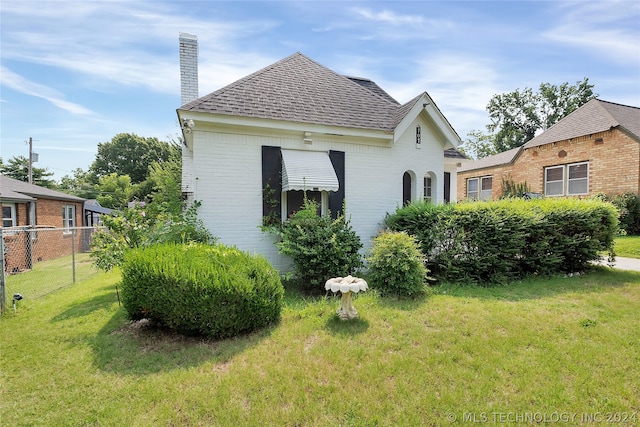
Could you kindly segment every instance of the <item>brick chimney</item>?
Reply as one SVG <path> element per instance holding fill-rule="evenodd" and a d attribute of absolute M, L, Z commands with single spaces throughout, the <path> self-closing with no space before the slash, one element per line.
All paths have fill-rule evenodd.
<path fill-rule="evenodd" d="M 180 61 L 181 91 L 181 105 L 184 105 L 198 98 L 198 45 L 197 36 L 185 33 L 179 33 Z"/>

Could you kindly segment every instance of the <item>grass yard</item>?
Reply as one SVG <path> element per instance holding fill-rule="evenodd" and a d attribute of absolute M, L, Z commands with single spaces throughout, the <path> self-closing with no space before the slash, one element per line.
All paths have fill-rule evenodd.
<path fill-rule="evenodd" d="M 305 298 L 288 293 L 281 323 L 266 330 L 239 338 L 221 341 L 186 338 L 149 329 L 144 323 L 128 323 L 115 295 L 118 272 L 100 273 L 87 280 L 36 300 L 21 301 L 15 314 L 11 310 L 0 319 L 1 366 L 0 424 L 8 426 L 266 426 L 321 426 L 454 425 L 486 420 L 488 425 L 533 424 L 563 420 L 575 425 L 619 419 L 622 425 L 640 425 L 640 273 L 601 269 L 586 276 L 529 280 L 504 287 L 490 288 L 439 286 L 430 297 L 409 301 L 380 298 L 370 291 L 354 299 L 361 318 L 343 323 L 335 315 L 339 299 Z"/>
<path fill-rule="evenodd" d="M 28 299 L 35 299 L 54 291 L 72 284 L 74 278 L 73 261 L 75 258 L 75 278 L 77 282 L 85 279 L 98 272 L 89 253 L 77 253 L 73 259 L 71 255 L 50 260 L 34 263 L 33 269 L 16 274 L 7 274 L 5 277 L 7 290 L 6 291 L 7 297 L 10 301 L 14 293 L 19 293 Z"/>
<path fill-rule="evenodd" d="M 617 256 L 633 258 L 640 258 L 640 236 L 620 236 L 615 239 L 615 251 Z"/>

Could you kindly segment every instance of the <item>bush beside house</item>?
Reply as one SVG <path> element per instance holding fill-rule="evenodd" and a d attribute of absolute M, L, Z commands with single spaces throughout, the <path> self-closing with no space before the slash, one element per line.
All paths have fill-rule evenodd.
<path fill-rule="evenodd" d="M 354 273 L 362 264 L 362 258 L 359 251 L 362 247 L 361 240 L 352 228 L 349 221 L 343 214 L 334 219 L 327 215 L 318 215 L 318 205 L 310 200 L 305 200 L 302 209 L 293 214 L 288 220 L 278 226 L 263 228 L 267 231 L 275 234 L 280 238 L 276 244 L 280 252 L 290 257 L 293 262 L 295 270 L 295 275 L 294 279 L 301 289 L 308 291 L 323 291 L 325 282 L 332 277 L 343 277 Z"/>
<path fill-rule="evenodd" d="M 501 201 L 437 206 L 422 202 L 400 209 L 385 219 L 386 226 L 395 231 L 404 231 L 418 239 L 421 248 L 427 259 L 427 266 L 438 278 L 454 282 L 501 283 L 531 274 L 550 274 L 581 271 L 588 267 L 589 263 L 600 258 L 600 252 L 607 251 L 613 256 L 613 244 L 618 225 L 618 211 L 612 204 L 596 200 L 560 199 L 524 200 L 506 199 Z"/>
<path fill-rule="evenodd" d="M 163 244 L 134 249 L 127 252 L 122 269 L 122 302 L 131 320 L 147 319 L 161 326 L 189 335 L 202 335 L 215 338 L 225 338 L 253 331 L 273 323 L 279 319 L 284 291 L 277 272 L 262 256 L 252 256 L 235 248 L 218 245 L 194 244 L 187 245 Z"/>
<path fill-rule="evenodd" d="M 367 259 L 368 263 L 368 282 L 372 289 L 376 289 L 384 295 L 411 296 L 425 292 L 425 283 L 428 271 L 424 264 L 424 256 L 420 251 L 418 244 L 415 238 L 403 232 L 396 232 L 386 231 L 377 236 L 374 240 L 370 255 Z"/>

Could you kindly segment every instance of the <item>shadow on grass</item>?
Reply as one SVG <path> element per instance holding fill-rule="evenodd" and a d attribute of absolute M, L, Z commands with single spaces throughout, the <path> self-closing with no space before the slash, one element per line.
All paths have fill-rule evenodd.
<path fill-rule="evenodd" d="M 271 334 L 276 325 L 270 326 L 254 333 L 223 340 L 215 340 L 204 337 L 186 336 L 169 330 L 157 328 L 145 320 L 134 322 L 127 321 L 124 309 L 120 309 L 101 330 L 97 335 L 88 340 L 95 354 L 95 364 L 100 370 L 129 375 L 143 375 L 198 366 L 204 363 L 213 363 L 222 369 L 234 356 L 255 345 Z"/>
<path fill-rule="evenodd" d="M 325 326 L 328 331 L 333 334 L 343 336 L 352 337 L 367 331 L 369 327 L 369 322 L 361 317 L 355 318 L 356 319 L 344 320 L 340 319 L 337 314 L 334 314 L 327 319 Z"/>
<path fill-rule="evenodd" d="M 185 336 L 170 330 L 158 328 L 145 320 L 134 322 L 128 320 L 124 308 L 118 307 L 115 287 L 112 285 L 98 289 L 99 294 L 89 300 L 72 304 L 64 311 L 53 318 L 53 322 L 70 322 L 70 327 L 73 321 L 90 322 L 89 318 L 98 311 L 106 311 L 93 317 L 104 319 L 99 321 L 102 326 L 98 332 L 81 335 L 80 339 L 86 342 L 94 352 L 94 365 L 103 371 L 126 375 L 145 375 L 198 366 L 204 363 L 213 363 L 221 368 L 221 372 L 225 371 L 224 367 L 234 356 L 255 345 L 270 335 L 277 325 L 273 325 L 256 332 L 224 340 L 216 340 L 199 336 Z M 73 337 L 74 343 L 78 337 Z"/>
<path fill-rule="evenodd" d="M 116 286 L 110 285 L 97 290 L 104 293 L 102 293 L 86 301 L 72 304 L 71 306 L 61 313 L 52 318 L 52 322 L 58 322 L 87 316 L 98 310 L 104 309 L 110 306 L 114 303 L 118 302 L 118 298 L 115 287 Z"/>
<path fill-rule="evenodd" d="M 506 284 L 490 286 L 464 285 L 444 283 L 433 287 L 433 295 L 444 294 L 456 297 L 468 297 L 482 299 L 490 299 L 510 301 L 518 301 L 545 298 L 568 293 L 575 293 L 580 294 L 603 291 L 607 289 L 618 288 L 633 283 L 640 285 L 640 272 L 616 270 L 601 266 L 594 266 L 587 272 L 569 277 L 564 275 L 549 277 L 532 277 Z"/>

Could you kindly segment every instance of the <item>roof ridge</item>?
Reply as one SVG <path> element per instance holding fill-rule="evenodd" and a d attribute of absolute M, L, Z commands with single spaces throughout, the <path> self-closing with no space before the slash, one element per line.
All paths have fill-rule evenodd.
<path fill-rule="evenodd" d="M 614 124 L 614 128 L 615 126 L 619 126 L 621 125 L 618 119 L 615 116 L 614 118 L 613 114 L 601 103 L 605 101 L 598 100 L 597 98 L 592 99 L 597 102 L 598 108 L 604 111 L 604 114 L 612 120 Z"/>
<path fill-rule="evenodd" d="M 342 78 L 347 80 L 352 85 L 354 85 L 362 90 L 366 91 L 369 94 L 375 95 L 376 97 L 381 99 L 395 107 L 399 107 L 399 103 L 395 103 L 384 97 L 356 83 L 351 79 L 353 78 L 365 81 L 369 81 L 377 86 L 386 93 L 386 91 L 379 86 L 373 80 L 365 78 L 354 77 L 350 77 L 336 72 L 322 65 L 311 59 L 312 61 L 321 66 L 327 69 L 336 75 Z"/>
<path fill-rule="evenodd" d="M 630 105 L 618 103 L 610 101 L 604 100 L 597 98 L 592 98 L 600 102 L 609 104 L 623 107 L 636 109 L 640 110 L 640 107 L 638 107 Z"/>

